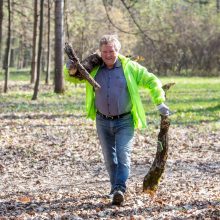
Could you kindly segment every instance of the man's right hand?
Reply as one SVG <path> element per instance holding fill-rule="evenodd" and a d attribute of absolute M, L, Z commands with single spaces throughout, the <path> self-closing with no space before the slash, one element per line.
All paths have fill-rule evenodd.
<path fill-rule="evenodd" d="M 68 69 L 70 77 L 71 76 L 75 76 L 77 71 L 77 69 L 76 65 L 73 61 L 69 59 L 66 63 L 66 68 Z"/>

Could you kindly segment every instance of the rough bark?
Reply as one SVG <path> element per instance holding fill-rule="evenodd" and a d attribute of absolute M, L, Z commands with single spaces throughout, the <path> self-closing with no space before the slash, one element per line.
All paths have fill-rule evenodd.
<path fill-rule="evenodd" d="M 63 38 L 64 40 L 63 33 L 64 35 L 63 28 L 63 10 L 64 4 L 63 0 L 55 0 L 55 79 L 54 81 L 55 85 L 54 92 L 57 93 L 62 93 L 64 92 L 64 88 L 63 69 Z"/>
<path fill-rule="evenodd" d="M 34 2 L 34 17 L 33 34 L 32 50 L 32 54 L 31 69 L 31 78 L 30 82 L 33 83 L 35 82 L 36 78 L 36 71 L 37 55 L 36 57 L 37 51 L 37 32 L 38 16 L 38 1 L 36 0 Z"/>
<path fill-rule="evenodd" d="M 170 125 L 170 121 L 168 117 L 166 116 L 161 116 L 160 131 L 158 135 L 158 139 L 156 156 L 152 165 L 146 176 L 144 177 L 143 186 L 143 191 L 145 192 L 152 193 L 156 191 L 161 177 L 164 171 L 167 159 L 168 153 L 168 130 Z"/>
<path fill-rule="evenodd" d="M 2 29 L 3 15 L 3 0 L 0 0 L 0 61 L 2 56 L 1 50 L 2 52 Z M 0 63 L 0 68 L 1 70 L 2 63 Z"/>
<path fill-rule="evenodd" d="M 5 57 L 4 70 L 5 68 L 5 76 L 4 89 L 4 93 L 7 93 L 8 89 L 9 70 L 10 59 L 11 43 L 11 2 L 12 1 L 8 0 L 8 26 L 7 43 Z"/>
<path fill-rule="evenodd" d="M 150 194 L 154 194 L 158 187 L 159 182 L 163 173 L 164 173 L 166 163 L 168 155 L 168 151 L 169 147 L 168 142 L 169 139 L 168 134 L 170 124 L 170 120 L 168 116 L 162 116 L 161 114 L 160 130 L 158 135 L 157 150 L 155 158 L 152 165 L 147 174 L 144 178 L 143 185 L 143 192 L 146 192 Z M 165 92 L 172 86 L 174 85 L 174 83 L 164 84 L 163 88 Z"/>
<path fill-rule="evenodd" d="M 45 84 L 49 85 L 47 84 L 49 84 L 50 76 L 50 60 L 51 56 L 50 47 L 51 42 L 50 37 L 50 31 L 51 27 L 50 24 L 51 18 L 50 20 L 51 14 L 51 6 L 52 4 L 50 0 L 48 0 L 47 2 L 48 6 L 47 4 L 48 9 L 47 7 L 48 13 L 48 17 L 47 30 L 48 28 L 47 33 L 48 31 L 47 35 L 48 33 L 47 38 L 47 68 L 46 73 Z"/>
<path fill-rule="evenodd" d="M 37 64 L 37 76 L 34 89 L 34 93 L 32 99 L 32 100 L 36 100 L 37 99 L 39 84 L 40 80 L 41 64 L 42 46 L 43 32 L 43 12 L 44 6 L 43 8 L 44 2 L 44 0 L 41 0 L 40 3 L 40 19 L 39 34 L 38 49 L 39 47 L 38 51 Z"/>
<path fill-rule="evenodd" d="M 81 63 L 79 59 L 74 51 L 71 46 L 67 43 L 65 43 L 65 51 L 69 58 L 76 67 L 77 69 L 77 73 L 76 71 L 75 77 L 87 80 L 94 88 L 95 89 L 99 89 L 100 87 L 100 85 L 91 77 L 89 73 L 93 68 L 95 66 L 101 63 L 102 62 L 101 57 L 100 58 L 97 54 L 93 54 L 88 57 Z"/>
<path fill-rule="evenodd" d="M 216 5 L 217 13 L 219 13 L 220 11 L 220 0 L 216 0 Z"/>

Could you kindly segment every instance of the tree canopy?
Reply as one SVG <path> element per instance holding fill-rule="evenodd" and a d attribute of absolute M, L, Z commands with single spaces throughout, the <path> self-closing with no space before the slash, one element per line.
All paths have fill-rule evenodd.
<path fill-rule="evenodd" d="M 64 41 L 71 43 L 79 56 L 82 59 L 98 48 L 98 40 L 103 34 L 110 33 L 114 33 L 118 35 L 122 43 L 122 54 L 133 57 L 143 57 L 138 60 L 150 70 L 160 75 L 219 75 L 220 53 L 220 44 L 219 46 L 220 31 L 219 0 L 166 0 L 162 1 L 156 0 L 140 1 L 122 0 L 118 1 L 110 0 L 101 0 L 89 1 L 73 0 L 64 2 L 63 18 L 64 22 Z M 17 68 L 27 68 L 31 66 L 34 18 L 33 14 L 34 10 L 34 1 L 25 1 L 12 0 L 12 6 L 13 10 L 12 15 L 13 22 L 12 29 L 12 38 L 10 66 Z M 44 26 L 42 61 L 42 68 L 46 70 L 48 49 L 51 51 L 51 67 L 53 71 L 55 51 L 54 52 L 55 32 L 54 33 L 56 13 L 50 13 L 48 18 L 48 10 L 44 10 L 44 22 L 50 22 L 50 31 L 48 32 L 48 25 Z M 7 8 L 7 1 L 3 1 L 3 20 L 1 40 L 2 44 L 1 58 L 4 54 L 6 43 L 8 15 Z M 53 1 L 47 0 L 44 4 L 44 8 L 54 7 Z M 47 37 L 49 33 L 52 33 L 50 38 Z M 48 48 L 48 39 L 51 41 Z"/>

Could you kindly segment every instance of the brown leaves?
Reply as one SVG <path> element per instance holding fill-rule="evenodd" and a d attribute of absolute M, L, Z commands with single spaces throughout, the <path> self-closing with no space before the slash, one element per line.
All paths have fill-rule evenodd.
<path fill-rule="evenodd" d="M 21 114 L 14 115 L 12 120 L 5 118 L 0 121 L 0 127 L 5 128 L 0 130 L 1 137 L 0 142 L 0 171 L 1 178 L 0 189 L 0 217 L 6 217 L 17 216 L 22 219 L 34 218 L 39 219 L 124 219 L 171 219 L 176 217 L 192 219 L 201 216 L 208 219 L 218 219 L 220 202 L 219 177 L 219 149 L 215 144 L 220 142 L 218 132 L 212 130 L 206 126 L 197 128 L 192 126 L 188 128 L 180 127 L 171 128 L 170 149 L 166 169 L 156 192 L 151 196 L 142 192 L 142 182 L 154 158 L 156 152 L 158 131 L 152 128 L 144 132 L 137 131 L 135 135 L 135 143 L 132 154 L 131 175 L 127 185 L 128 189 L 125 204 L 121 207 L 115 207 L 111 205 L 111 199 L 107 198 L 110 188 L 108 177 L 105 169 L 100 146 L 96 134 L 95 123 L 82 117 L 60 116 L 44 113 L 40 115 L 32 113 L 31 118 Z"/>
<path fill-rule="evenodd" d="M 23 196 L 25 197 L 18 197 L 17 201 L 25 204 L 26 203 L 27 203 L 31 202 L 31 198 L 29 197 Z"/>
<path fill-rule="evenodd" d="M 4 171 L 5 167 L 1 164 L 0 165 L 0 174 L 4 173 Z"/>

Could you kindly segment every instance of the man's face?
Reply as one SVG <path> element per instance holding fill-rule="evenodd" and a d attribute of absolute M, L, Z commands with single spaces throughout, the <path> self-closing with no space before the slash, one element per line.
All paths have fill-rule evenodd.
<path fill-rule="evenodd" d="M 116 62 L 118 56 L 118 52 L 115 49 L 113 44 L 111 43 L 107 44 L 105 44 L 101 46 L 100 50 L 101 52 L 101 56 L 104 62 L 108 68 L 112 68 L 113 67 L 115 62 Z"/>

